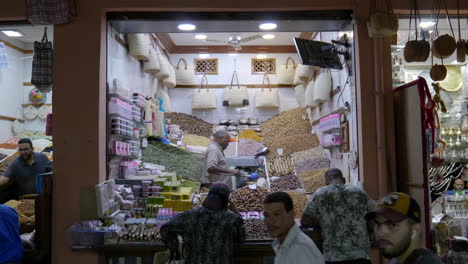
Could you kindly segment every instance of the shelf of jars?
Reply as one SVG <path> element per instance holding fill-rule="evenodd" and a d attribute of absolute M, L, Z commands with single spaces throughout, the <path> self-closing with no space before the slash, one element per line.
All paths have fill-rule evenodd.
<path fill-rule="evenodd" d="M 440 134 L 441 138 L 445 141 L 446 147 L 441 154 L 444 159 L 452 161 L 464 162 L 468 161 L 468 116 L 463 115 L 461 111 L 452 109 L 445 113 L 439 113 L 441 124 Z"/>

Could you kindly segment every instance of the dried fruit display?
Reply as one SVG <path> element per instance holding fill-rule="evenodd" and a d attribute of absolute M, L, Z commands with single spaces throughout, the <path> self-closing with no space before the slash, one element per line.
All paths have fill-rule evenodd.
<path fill-rule="evenodd" d="M 210 143 L 210 139 L 207 137 L 200 136 L 191 134 L 187 134 L 183 136 L 183 142 L 187 145 L 200 146 L 204 147 L 208 147 L 209 143 Z"/>
<path fill-rule="evenodd" d="M 303 187 L 301 183 L 296 175 L 286 175 L 273 180 L 272 178 L 270 181 L 270 187 L 272 192 L 284 191 L 296 189 Z"/>
<path fill-rule="evenodd" d="M 295 211 L 295 218 L 301 218 L 302 215 L 306 207 L 309 202 L 309 198 L 305 194 L 294 191 L 288 191 L 287 193 L 290 195 L 293 201 L 293 203 Z"/>
<path fill-rule="evenodd" d="M 273 140 L 276 138 L 280 138 L 288 136 L 298 135 L 305 134 L 310 134 L 311 130 L 311 125 L 306 110 L 301 108 L 296 108 L 286 111 L 284 111 L 269 119 L 261 123 L 261 127 L 264 138 L 264 140 Z"/>
<path fill-rule="evenodd" d="M 291 154 L 293 160 L 295 164 L 299 163 L 305 160 L 318 157 L 321 157 L 325 155 L 325 151 L 323 148 L 319 147 L 314 147 L 316 148 L 312 148 L 304 150 Z"/>
<path fill-rule="evenodd" d="M 283 155 L 286 155 L 298 152 L 304 150 L 317 147 L 320 145 L 318 138 L 314 135 L 310 133 L 304 134 L 298 134 L 289 136 L 281 137 L 276 137 L 272 139 L 265 139 L 264 145 L 270 148 L 270 152 L 267 155 L 267 157 L 273 157 L 278 156 L 277 149 L 283 148 Z"/>
<path fill-rule="evenodd" d="M 260 219 L 245 219 L 247 220 L 243 220 L 246 234 L 246 240 L 273 240 L 268 233 L 267 228 L 264 222 L 264 220 Z"/>
<path fill-rule="evenodd" d="M 16 152 L 16 153 L 4 159 L 0 164 L 0 175 L 3 175 L 6 171 L 10 163 L 18 156 L 18 152 Z"/>
<path fill-rule="evenodd" d="M 179 125 L 182 130 L 186 133 L 211 138 L 213 132 L 213 128 L 214 124 L 210 123 L 191 115 L 175 112 L 170 113 L 165 113 L 165 118 L 170 119 L 172 125 L 173 124 Z"/>
<path fill-rule="evenodd" d="M 254 156 L 260 149 L 264 147 L 264 145 L 260 143 L 255 140 L 249 139 L 240 139 L 238 145 L 238 156 Z"/>
<path fill-rule="evenodd" d="M 24 215 L 29 217 L 35 215 L 35 200 L 33 199 L 21 199 L 16 207 L 16 211 L 19 213 L 17 214 L 24 214 Z"/>
<path fill-rule="evenodd" d="M 157 227 L 153 226 L 148 226 L 144 224 L 134 224 L 136 225 L 131 225 L 122 233 L 121 238 L 128 240 L 137 240 L 148 241 L 152 241 L 160 239 L 160 235 L 159 230 Z"/>
<path fill-rule="evenodd" d="M 266 189 L 259 187 L 255 189 L 251 189 L 248 187 L 243 187 L 236 190 L 231 193 L 230 198 L 236 205 L 239 211 L 243 212 L 256 211 L 263 211 L 263 202 L 269 193 L 270 192 Z"/>
<path fill-rule="evenodd" d="M 305 160 L 298 163 L 295 163 L 295 168 L 298 173 L 300 172 L 304 172 L 325 168 L 329 168 L 331 163 L 331 162 L 328 158 L 324 157 L 320 157 L 318 158 L 314 158 Z"/>
<path fill-rule="evenodd" d="M 322 169 L 299 173 L 298 174 L 299 179 L 303 182 L 304 188 L 306 192 L 311 193 L 315 192 L 318 188 L 325 186 L 325 180 L 324 175 L 327 170 L 329 170 L 329 168 L 324 168 Z"/>
<path fill-rule="evenodd" d="M 267 164 L 268 172 L 269 176 L 282 176 L 287 175 L 294 174 L 294 166 L 292 160 L 290 156 L 278 156 L 280 157 L 268 158 L 267 160 Z"/>

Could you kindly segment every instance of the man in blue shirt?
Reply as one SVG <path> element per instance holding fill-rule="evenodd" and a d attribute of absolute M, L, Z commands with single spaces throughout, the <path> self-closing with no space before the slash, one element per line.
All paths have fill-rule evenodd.
<path fill-rule="evenodd" d="M 0 263 L 14 263 L 21 260 L 23 256 L 23 251 L 22 242 L 20 238 L 19 231 L 19 218 L 17 212 L 12 208 L 6 205 L 0 204 Z"/>

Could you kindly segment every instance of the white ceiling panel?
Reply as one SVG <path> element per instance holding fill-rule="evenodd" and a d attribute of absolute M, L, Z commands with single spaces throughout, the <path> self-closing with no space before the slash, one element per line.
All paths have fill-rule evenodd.
<path fill-rule="evenodd" d="M 273 32 L 269 33 L 257 32 L 244 32 L 235 34 L 240 34 L 241 38 L 245 38 L 250 36 L 257 35 L 271 34 L 276 35 L 274 39 L 267 40 L 262 38 L 257 39 L 243 43 L 242 44 L 243 46 L 252 45 L 261 45 L 265 46 L 274 45 L 294 45 L 293 38 L 298 36 L 299 38 L 300 32 Z M 181 46 L 218 45 L 228 45 L 227 43 L 219 42 L 213 42 L 195 39 L 195 35 L 204 33 L 170 33 L 169 35 L 177 46 Z M 213 40 L 224 41 L 226 42 L 233 33 L 206 33 L 208 39 Z"/>

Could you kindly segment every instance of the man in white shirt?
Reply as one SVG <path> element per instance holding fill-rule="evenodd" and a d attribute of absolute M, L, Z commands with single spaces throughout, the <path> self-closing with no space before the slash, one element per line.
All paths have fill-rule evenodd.
<path fill-rule="evenodd" d="M 315 264 L 323 264 L 324 260 L 322 255 L 312 240 L 299 229 L 294 219 L 295 214 L 291 197 L 286 192 L 277 192 L 269 194 L 264 202 L 264 211 L 265 223 L 270 234 L 275 240 L 272 245 L 276 255 L 275 260 L 275 264 L 302 264 L 306 263 Z"/>

